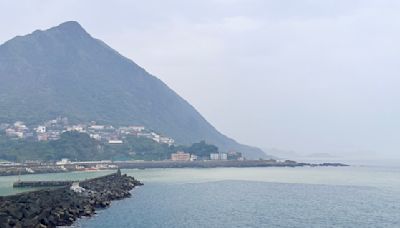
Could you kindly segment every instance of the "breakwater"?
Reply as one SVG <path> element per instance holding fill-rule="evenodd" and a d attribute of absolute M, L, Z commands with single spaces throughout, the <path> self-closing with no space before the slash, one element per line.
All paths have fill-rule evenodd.
<path fill-rule="evenodd" d="M 348 166 L 340 163 L 323 163 L 321 164 L 303 163 L 286 160 L 288 161 L 278 162 L 274 160 L 246 160 L 242 161 L 232 160 L 227 160 L 223 161 L 219 160 L 207 160 L 203 161 L 150 161 L 128 162 L 118 162 L 114 163 L 120 168 L 127 169 L 136 169 L 159 168 L 205 168 L 234 167 L 238 168 L 259 167 L 298 167 L 309 166 L 313 167 L 322 166 Z"/>
<path fill-rule="evenodd" d="M 48 187 L 56 187 L 72 185 L 73 183 L 73 181 L 18 181 L 13 183 L 13 187 L 16 188 L 31 187 L 35 188 Z"/>
<path fill-rule="evenodd" d="M 322 166 L 348 166 L 341 163 L 324 163 L 318 164 L 298 162 L 288 160 L 284 161 L 278 161 L 270 159 L 272 160 L 208 160 L 186 161 L 173 161 L 169 160 L 157 161 L 121 161 L 107 162 L 99 161 L 101 162 L 91 161 L 59 165 L 30 165 L 0 166 L 0 176 L 25 174 L 40 173 L 56 173 L 61 172 L 82 171 L 87 169 L 81 167 L 85 167 L 91 170 L 114 169 L 120 168 L 123 169 L 136 169 L 159 168 L 214 168 L 235 167 L 239 168 L 242 167 L 246 168 L 251 167 L 296 167 L 309 166 L 313 167 Z"/>
<path fill-rule="evenodd" d="M 16 165 L 14 166 L 0 166 L 0 176 L 22 175 L 36 173 L 34 174 L 49 173 L 59 173 L 71 171 L 76 171 L 74 170 L 68 170 L 64 169 L 60 166 L 52 165 Z"/>
<path fill-rule="evenodd" d="M 96 209 L 108 207 L 113 200 L 121 199 L 131 196 L 130 190 L 137 186 L 143 184 L 128 175 L 122 175 L 119 171 L 112 174 L 71 184 L 64 186 L 50 189 L 46 189 L 9 196 L 0 197 L 0 227 L 4 228 L 13 227 L 39 227 L 43 228 L 48 227 L 66 226 L 70 225 L 78 218 L 82 216 L 90 216 L 94 214 Z"/>

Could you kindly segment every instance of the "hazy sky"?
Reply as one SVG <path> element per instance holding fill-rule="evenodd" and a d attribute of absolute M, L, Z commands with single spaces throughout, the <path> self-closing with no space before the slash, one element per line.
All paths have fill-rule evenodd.
<path fill-rule="evenodd" d="M 199 110 L 206 118 L 222 132 L 241 142 L 265 148 L 274 147 L 298 152 L 303 154 L 325 152 L 341 155 L 360 154 L 400 157 L 400 0 L 378 0 L 251 0 L 153 1 L 115 0 L 111 1 L 89 0 L 8 0 L 1 0 L 0 5 L 0 43 L 18 35 L 23 35 L 37 29 L 45 29 L 68 20 L 76 20 L 93 36 L 102 40 L 161 79 Z"/>

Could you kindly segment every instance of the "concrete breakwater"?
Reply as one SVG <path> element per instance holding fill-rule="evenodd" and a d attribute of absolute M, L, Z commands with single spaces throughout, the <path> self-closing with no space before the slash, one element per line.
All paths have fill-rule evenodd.
<path fill-rule="evenodd" d="M 38 227 L 43 228 L 47 227 L 66 226 L 70 225 L 78 218 L 82 216 L 92 216 L 97 208 L 105 208 L 110 205 L 111 201 L 131 196 L 130 191 L 136 186 L 142 185 L 142 183 L 127 175 L 121 175 L 120 171 L 109 175 L 87 180 L 61 187 L 50 189 L 46 189 L 9 196 L 0 197 L 0 227 L 4 228 L 13 227 Z"/>
<path fill-rule="evenodd" d="M 56 187 L 72 185 L 75 182 L 73 181 L 18 181 L 13 183 L 13 187 L 15 188 L 32 187 L 38 188 L 43 187 Z"/>
<path fill-rule="evenodd" d="M 35 166 L 27 165 L 18 165 L 16 166 L 0 166 L 0 176 L 1 176 L 22 175 L 36 173 L 34 174 L 47 173 L 59 173 L 71 171 L 75 171 L 73 170 L 68 170 L 64 169 L 60 166 L 52 165 L 53 166 L 45 165 L 33 165 Z"/>

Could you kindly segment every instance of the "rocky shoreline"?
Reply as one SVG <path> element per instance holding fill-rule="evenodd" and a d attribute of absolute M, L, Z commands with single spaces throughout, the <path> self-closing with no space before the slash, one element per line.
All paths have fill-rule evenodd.
<path fill-rule="evenodd" d="M 9 196 L 0 197 L 0 227 L 4 228 L 15 227 L 34 227 L 42 228 L 72 225 L 77 218 L 84 216 L 90 216 L 94 214 L 96 209 L 108 207 L 112 201 L 132 196 L 130 192 L 133 188 L 143 184 L 129 175 L 124 174 L 123 176 L 119 170 L 115 173 L 100 177 L 79 182 L 72 185 L 50 189 L 46 189 Z"/>

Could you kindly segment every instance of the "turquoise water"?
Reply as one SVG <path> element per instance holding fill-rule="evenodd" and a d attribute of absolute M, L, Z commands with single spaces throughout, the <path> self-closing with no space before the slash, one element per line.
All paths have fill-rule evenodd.
<path fill-rule="evenodd" d="M 99 211 L 95 217 L 80 219 L 74 226 L 83 228 L 100 227 L 254 227 L 400 227 L 400 169 L 396 167 L 360 167 L 354 166 L 336 168 L 330 167 L 308 168 L 229 168 L 207 169 L 167 169 L 123 170 L 145 182 L 144 186 L 134 189 L 132 198 L 113 202 L 111 207 L 105 210 Z M 66 179 L 82 179 L 104 174 L 108 172 L 94 172 L 92 173 L 68 173 Z M 66 174 L 42 174 L 22 177 L 28 179 L 39 179 L 43 178 L 56 179 Z M 7 185 L 9 178 L 0 177 L 0 193 L 11 192 Z"/>
<path fill-rule="evenodd" d="M 27 191 L 31 191 L 36 189 L 30 188 L 12 188 L 12 184 L 20 178 L 20 180 L 25 181 L 51 180 L 81 180 L 89 178 L 93 178 L 99 176 L 108 174 L 113 171 L 98 171 L 96 172 L 79 172 L 63 173 L 43 174 L 39 174 L 23 175 L 19 177 L 17 176 L 0 176 L 0 195 L 9 195 Z"/>

